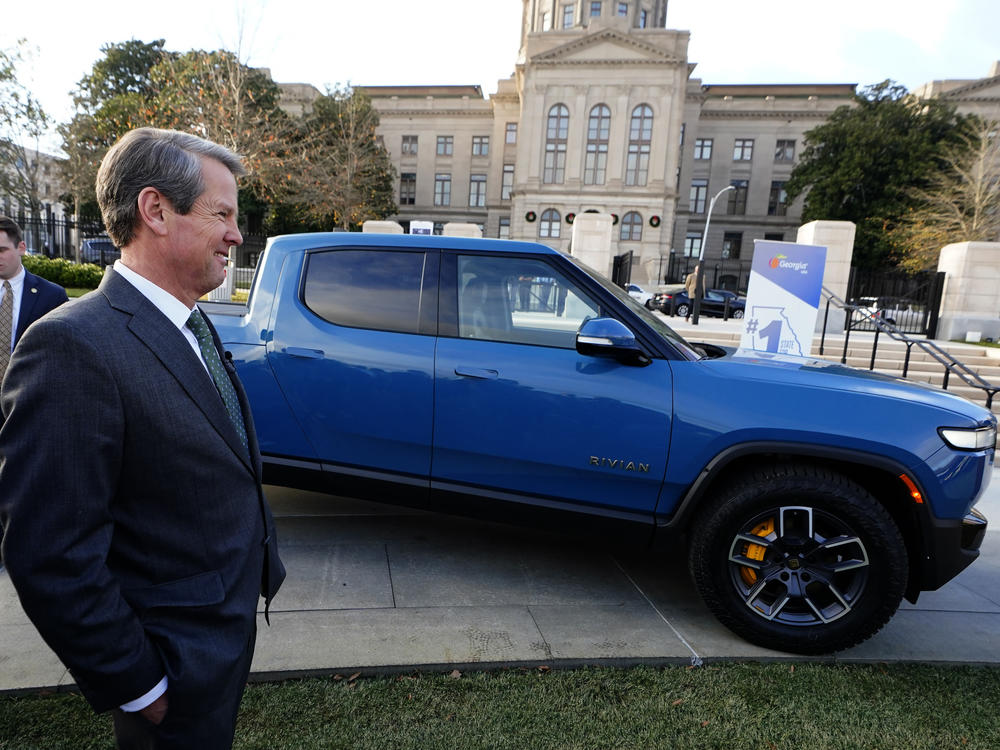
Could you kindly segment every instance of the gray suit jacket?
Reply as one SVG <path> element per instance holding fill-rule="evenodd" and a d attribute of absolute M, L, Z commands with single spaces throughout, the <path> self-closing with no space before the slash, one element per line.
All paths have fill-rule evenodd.
<path fill-rule="evenodd" d="M 94 710 L 102 711 L 142 696 L 166 673 L 170 681 L 171 708 L 212 705 L 223 693 L 244 687 L 232 684 L 231 668 L 253 637 L 259 594 L 270 600 L 283 579 L 271 515 L 261 490 L 259 453 L 246 397 L 230 364 L 226 362 L 239 395 L 250 440 L 250 452 L 243 448 L 213 382 L 183 335 L 128 282 L 111 270 L 97 291 L 59 308 L 27 330 L 13 357 L 0 399 L 4 421 L 0 431 L 0 520 L 4 525 L 4 561 L 25 610 L 47 642 L 68 667 Z"/>

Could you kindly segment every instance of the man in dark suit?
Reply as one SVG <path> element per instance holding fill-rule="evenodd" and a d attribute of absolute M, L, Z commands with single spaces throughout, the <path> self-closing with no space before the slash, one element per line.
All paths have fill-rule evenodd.
<path fill-rule="evenodd" d="M 245 173 L 239 158 L 219 145 L 182 133 L 144 128 L 127 133 L 105 156 L 97 177 L 97 194 L 108 232 L 123 254 L 95 292 L 59 309 L 31 327 L 20 342 L 0 394 L 0 520 L 5 525 L 4 560 L 25 611 L 63 662 L 96 712 L 112 710 L 116 737 L 120 748 L 229 748 L 254 649 L 258 597 L 265 596 L 265 610 L 285 575 L 276 550 L 273 521 L 261 489 L 259 454 L 248 403 L 231 363 L 221 356 L 218 338 L 197 309 L 196 301 L 224 281 L 229 250 L 243 240 L 237 228 L 237 177 Z"/>
<path fill-rule="evenodd" d="M 28 271 L 23 267 L 22 256 L 27 252 L 20 227 L 8 217 L 0 216 L 0 382 L 2 382 L 13 348 L 31 323 L 67 300 L 67 294 L 63 288 Z"/>

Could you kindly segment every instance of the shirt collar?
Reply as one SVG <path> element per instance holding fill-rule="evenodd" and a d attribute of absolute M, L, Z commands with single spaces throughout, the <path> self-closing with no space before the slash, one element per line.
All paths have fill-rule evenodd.
<path fill-rule="evenodd" d="M 157 285 L 126 266 L 120 260 L 116 260 L 113 267 L 114 271 L 128 281 L 179 329 L 183 330 L 194 308 L 189 308 L 175 297 Z"/>
<path fill-rule="evenodd" d="M 26 269 L 22 266 L 17 274 L 8 280 L 14 293 L 17 294 L 22 290 L 26 274 Z M 2 281 L 0 281 L 0 285 L 2 285 Z"/>

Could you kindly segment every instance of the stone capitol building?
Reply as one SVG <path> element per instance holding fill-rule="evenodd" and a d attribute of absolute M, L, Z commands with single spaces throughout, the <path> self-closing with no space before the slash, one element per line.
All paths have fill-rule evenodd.
<path fill-rule="evenodd" d="M 855 83 L 711 85 L 693 76 L 696 64 L 688 60 L 689 31 L 667 29 L 667 0 L 523 0 L 522 31 L 513 77 L 497 82 L 497 90 L 486 98 L 479 86 L 362 86 L 380 115 L 379 134 L 397 172 L 397 220 L 407 232 L 411 221 L 432 222 L 437 234 L 449 221 L 479 225 L 484 236 L 538 241 L 569 252 L 574 218 L 587 211 L 613 215 L 611 256 L 632 252 L 631 280 L 650 285 L 683 277 L 704 244 L 709 284 L 735 289 L 750 261 L 754 239 L 795 241 L 802 201 L 788 202 L 784 187 L 803 145 L 804 134 L 821 123 L 855 94 Z M 988 79 L 934 82 L 916 93 L 952 98 L 962 111 L 997 111 L 1000 98 L 1000 70 L 995 64 Z M 283 84 L 285 106 L 308 106 L 312 86 Z M 711 197 L 729 185 L 712 212 L 709 235 L 704 234 Z"/>

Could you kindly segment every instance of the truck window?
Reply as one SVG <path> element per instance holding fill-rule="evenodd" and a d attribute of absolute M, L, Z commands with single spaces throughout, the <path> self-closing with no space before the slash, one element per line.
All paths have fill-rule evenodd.
<path fill-rule="evenodd" d="M 425 253 L 367 249 L 363 250 L 335 250 L 311 253 L 308 260 L 302 299 L 309 310 L 329 322 L 344 326 L 407 333 L 418 333 L 420 317 L 421 290 L 425 266 Z"/>
<path fill-rule="evenodd" d="M 458 256 L 457 268 L 458 310 L 458 337 L 574 349 L 576 332 L 585 318 L 599 316 L 599 306 L 587 297 L 576 285 L 547 263 L 534 259 L 511 257 Z"/>

